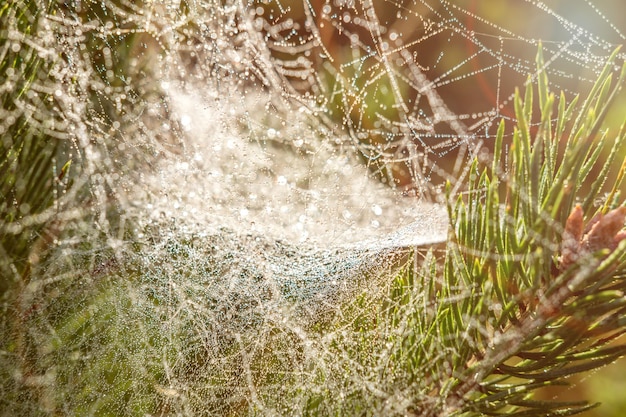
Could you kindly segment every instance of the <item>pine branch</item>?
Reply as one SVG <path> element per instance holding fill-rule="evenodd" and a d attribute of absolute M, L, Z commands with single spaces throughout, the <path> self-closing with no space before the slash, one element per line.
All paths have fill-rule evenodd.
<path fill-rule="evenodd" d="M 468 294 L 458 308 L 457 325 L 459 330 L 467 327 L 477 316 L 488 335 L 472 335 L 459 361 L 452 364 L 454 381 L 445 393 L 445 402 L 431 414 L 443 416 L 462 413 L 479 413 L 515 415 L 567 415 L 588 409 L 586 404 L 536 403 L 523 399 L 545 384 L 562 383 L 567 376 L 600 367 L 626 354 L 626 345 L 604 346 L 615 335 L 624 333 L 618 319 L 623 313 L 626 270 L 626 244 L 623 231 L 626 207 L 614 208 L 616 201 L 606 201 L 593 219 L 587 222 L 586 232 L 583 237 L 583 211 L 586 218 L 592 217 L 593 199 L 600 193 L 599 180 L 594 181 L 591 193 L 581 195 L 592 168 L 599 167 L 604 181 L 617 151 L 626 144 L 623 130 L 612 140 L 599 132 L 603 116 L 623 82 L 626 65 L 613 83 L 614 53 L 571 126 L 561 162 L 557 153 L 565 120 L 565 103 L 560 102 L 556 122 L 551 121 L 555 97 L 549 93 L 540 50 L 538 57 L 541 120 L 535 135 L 531 134 L 531 106 L 533 95 L 529 83 L 523 101 L 518 94 L 515 103 L 518 120 L 511 149 L 511 163 L 503 169 L 498 164 L 503 147 L 504 125 L 499 128 L 493 166 L 479 171 L 480 160 L 473 163 L 474 180 L 470 185 L 467 203 L 462 196 L 450 211 L 454 231 L 446 261 L 447 283 L 479 288 L 476 296 Z M 621 177 L 613 186 L 608 198 L 613 198 L 621 186 Z M 603 150 L 609 150 L 608 163 L 600 158 Z M 504 206 L 499 203 L 503 186 L 505 199 Z M 508 379 L 518 382 L 502 385 Z"/>

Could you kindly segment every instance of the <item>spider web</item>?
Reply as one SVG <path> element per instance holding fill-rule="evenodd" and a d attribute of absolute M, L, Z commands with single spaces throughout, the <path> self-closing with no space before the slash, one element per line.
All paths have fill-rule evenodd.
<path fill-rule="evenodd" d="M 514 90 L 534 81 L 540 40 L 546 57 L 546 68 L 554 90 L 571 96 L 590 88 L 608 56 L 624 40 L 618 2 L 319 1 L 212 2 L 176 1 L 136 3 L 69 1 L 56 9 L 45 1 L 30 11 L 38 29 L 25 36 L 26 30 L 15 25 L 2 31 L 5 52 L 37 54 L 47 65 L 15 110 L 4 106 L 0 131 L 6 132 L 21 115 L 28 114 L 52 133 L 58 132 L 60 144 L 54 151 L 54 179 L 71 158 L 75 176 L 56 183 L 53 209 L 43 214 L 23 211 L 22 225 L 55 219 L 57 225 L 44 231 L 53 237 L 33 264 L 33 277 L 11 307 L 21 311 L 19 327 L 26 330 L 17 343 L 20 355 L 4 354 L 1 410 L 35 414 L 152 415 L 303 414 L 307 409 L 331 414 L 406 413 L 414 403 L 435 401 L 417 387 L 385 386 L 379 377 L 392 354 L 382 345 L 379 354 L 361 352 L 361 362 L 353 360 L 364 330 L 358 328 L 356 317 L 369 316 L 384 299 L 397 270 L 418 253 L 447 240 L 443 182 L 448 179 L 458 194 L 469 156 L 490 148 L 497 124 L 503 119 L 512 126 Z M 0 82 L 4 92 L 16 86 L 15 69 Z M 431 352 L 435 356 L 454 354 L 443 349 Z M 12 333 L 22 334 L 10 324 L 2 323 Z M 17 235 L 22 226 L 4 228 Z"/>

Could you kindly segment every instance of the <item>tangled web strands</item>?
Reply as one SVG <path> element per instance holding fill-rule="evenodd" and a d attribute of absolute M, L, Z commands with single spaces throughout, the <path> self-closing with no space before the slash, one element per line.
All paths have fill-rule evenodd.
<path fill-rule="evenodd" d="M 534 60 L 538 44 L 542 40 L 547 57 L 545 68 L 556 92 L 562 90 L 571 95 L 582 92 L 593 83 L 607 57 L 625 39 L 617 24 L 610 21 L 600 7 L 587 2 L 509 2 L 389 1 L 317 1 L 299 3 L 263 2 L 250 7 L 244 12 L 254 30 L 261 32 L 270 50 L 263 63 L 278 79 L 268 77 L 268 82 L 275 88 L 308 103 L 333 121 L 342 125 L 367 164 L 386 181 L 416 190 L 424 196 L 441 178 L 452 179 L 467 149 L 480 142 L 491 143 L 499 120 L 515 118 L 512 103 L 515 89 L 525 84 L 529 75 L 534 83 L 537 69 Z"/>
<path fill-rule="evenodd" d="M 384 298 L 393 274 L 414 248 L 440 244 L 447 236 L 447 218 L 440 204 L 421 202 L 421 198 L 439 201 L 441 180 L 463 177 L 468 154 L 480 144 L 489 147 L 499 119 L 513 122 L 512 91 L 536 73 L 534 58 L 541 37 L 552 87 L 572 95 L 591 84 L 608 55 L 625 37 L 598 2 L 502 2 L 503 6 L 476 1 L 352 2 L 210 2 L 176 1 L 138 3 L 112 0 L 94 3 L 84 1 L 13 3 L 0 7 L 11 26 L 0 31 L 8 40 L 0 53 L 19 57 L 4 60 L 2 91 L 23 90 L 2 107 L 1 132 L 23 132 L 20 119 L 52 141 L 28 178 L 46 178 L 51 197 L 40 205 L 23 205 L 18 185 L 9 205 L 20 221 L 1 224 L 6 233 L 32 232 L 33 248 L 18 255 L 29 267 L 1 264 L 3 275 L 17 276 L 19 297 L 3 299 L 3 310 L 18 311 L 16 320 L 2 319 L 2 333 L 19 336 L 2 349 L 0 407 L 23 415 L 144 412 L 185 415 L 253 413 L 288 414 L 314 408 L 327 386 L 337 391 L 335 413 L 358 413 L 361 409 L 405 413 L 409 403 L 435 401 L 422 386 L 384 384 L 404 375 L 388 375 L 392 352 L 382 342 L 376 355 L 368 353 L 356 364 L 352 355 L 378 332 L 360 327 L 357 319 L 320 332 L 329 311 L 342 313 L 347 304 L 360 317 L 377 310 L 368 300 Z M 431 357 L 455 356 L 454 347 L 434 346 Z M 576 9 L 597 25 L 566 14 Z"/>

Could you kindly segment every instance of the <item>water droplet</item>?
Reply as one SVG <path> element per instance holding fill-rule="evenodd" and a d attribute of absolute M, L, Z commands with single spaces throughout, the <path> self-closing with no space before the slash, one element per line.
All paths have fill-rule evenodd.
<path fill-rule="evenodd" d="M 191 120 L 190 116 L 186 115 L 182 115 L 180 118 L 180 122 L 182 127 L 184 131 L 190 131 L 191 129 Z"/>

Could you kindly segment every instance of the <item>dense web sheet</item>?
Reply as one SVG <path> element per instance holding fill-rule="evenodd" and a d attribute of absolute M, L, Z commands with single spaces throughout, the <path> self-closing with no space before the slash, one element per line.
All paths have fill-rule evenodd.
<path fill-rule="evenodd" d="M 313 245 L 344 247 L 366 241 L 374 242 L 404 225 L 420 223 L 425 233 L 394 243 L 391 239 L 388 244 L 403 247 L 432 244 L 443 241 L 447 227 L 442 207 L 408 198 L 372 179 L 359 161 L 337 148 L 329 138 L 333 134 L 323 129 L 307 131 L 302 129 L 310 121 L 303 115 L 294 116 L 276 128 L 262 125 L 244 112 L 262 114 L 267 110 L 260 104 L 268 100 L 267 93 L 260 93 L 240 104 L 234 104 L 227 98 L 221 98 L 216 92 L 204 91 L 202 95 L 180 92 L 185 86 L 171 86 L 172 113 L 182 121 L 186 146 L 181 156 L 160 162 L 156 170 L 158 174 L 143 180 L 150 186 L 138 189 L 156 190 L 161 198 L 152 203 L 153 217 L 176 217 L 180 215 L 189 221 L 213 231 L 223 227 L 246 230 L 275 239 L 283 239 L 295 243 L 311 241 Z M 241 134 L 242 124 L 253 127 L 249 138 Z"/>
<path fill-rule="evenodd" d="M 210 281 L 224 285 L 243 298 L 264 293 L 258 300 L 267 302 L 276 297 L 309 302 L 308 308 L 314 310 L 312 302 L 328 308 L 344 291 L 363 291 L 371 280 L 396 266 L 416 247 L 428 247 L 445 242 L 448 222 L 444 207 L 407 197 L 373 179 L 363 166 L 336 147 L 326 136 L 331 134 L 323 129 L 307 131 L 302 128 L 310 122 L 303 113 L 282 123 L 280 130 L 262 125 L 252 128 L 249 137 L 241 133 L 258 122 L 249 114 L 264 113 L 268 95 L 260 92 L 238 103 L 220 96 L 205 86 L 190 88 L 174 83 L 169 87 L 173 116 L 181 121 L 185 146 L 181 154 L 158 162 L 153 173 L 144 175 L 132 194 L 148 204 L 138 208 L 152 211 L 139 225 L 141 229 L 151 230 L 170 229 L 168 235 L 145 236 L 156 243 L 157 253 L 164 249 L 158 242 L 184 236 L 194 240 L 194 247 L 205 247 L 216 265 L 223 259 L 232 259 L 233 265 L 227 270 L 216 266 Z"/>
<path fill-rule="evenodd" d="M 19 192 L 6 198 L 20 222 L 2 224 L 2 231 L 16 235 L 34 225 L 35 250 L 19 255 L 30 262 L 24 271 L 3 266 L 5 276 L 33 276 L 2 309 L 19 311 L 19 321 L 3 321 L 3 330 L 16 335 L 17 355 L 3 348 L 0 410 L 27 414 L 298 415 L 308 412 L 341 415 L 405 415 L 428 403 L 436 411 L 439 403 L 428 390 L 437 370 L 430 368 L 419 382 L 389 371 L 394 357 L 388 338 L 409 328 L 410 317 L 393 329 L 360 327 L 362 318 L 377 315 L 400 268 L 416 269 L 429 248 L 441 248 L 449 233 L 443 185 L 449 179 L 454 199 L 462 192 L 469 156 L 490 149 L 499 120 L 515 123 L 512 101 L 515 89 L 537 81 L 535 58 L 540 40 L 553 89 L 570 97 L 589 88 L 611 51 L 625 40 L 620 1 L 349 1 L 236 1 L 90 2 L 76 0 L 61 5 L 38 1 L 22 16 L 15 12 L 9 28 L 1 28 L 0 57 L 21 56 L 24 66 L 1 67 L 0 91 L 19 90 L 25 73 L 33 75 L 26 94 L 16 94 L 0 111 L 0 133 L 21 131 L 23 118 L 55 140 L 41 175 L 52 189 L 52 209 L 21 205 Z M 455 355 L 454 348 L 441 344 L 424 353 L 435 359 Z M 433 302 L 424 294 L 414 294 L 427 312 Z"/>

